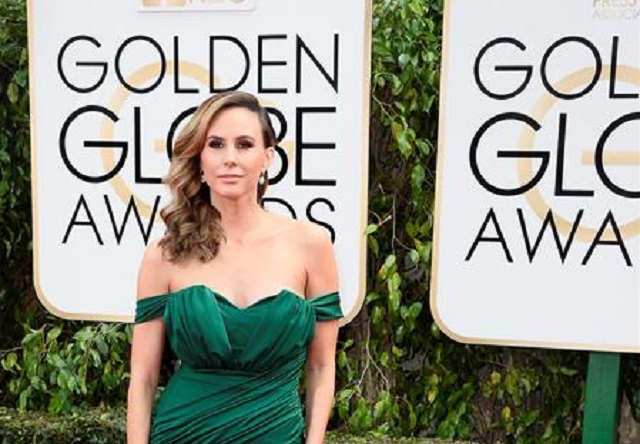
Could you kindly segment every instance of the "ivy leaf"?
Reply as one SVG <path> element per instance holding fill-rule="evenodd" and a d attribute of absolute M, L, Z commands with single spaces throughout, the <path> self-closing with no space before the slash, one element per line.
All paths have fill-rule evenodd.
<path fill-rule="evenodd" d="M 396 256 L 392 254 L 392 255 L 387 256 L 386 260 L 384 265 L 388 268 L 390 269 L 395 265 L 396 261 Z"/>
<path fill-rule="evenodd" d="M 378 300 L 382 298 L 382 294 L 381 296 L 380 294 L 375 292 L 370 292 L 372 293 L 368 293 L 365 300 L 366 303 L 369 304 Z"/>
<path fill-rule="evenodd" d="M 390 290 L 389 295 L 389 306 L 392 313 L 397 314 L 399 310 L 401 303 L 401 294 L 399 291 L 395 290 Z"/>
<path fill-rule="evenodd" d="M 374 237 L 368 237 L 367 240 L 370 251 L 372 252 L 375 257 L 379 256 L 379 244 L 376 238 Z"/>
<path fill-rule="evenodd" d="M 61 329 L 58 327 L 54 328 L 48 332 L 46 342 L 49 342 L 47 343 L 54 341 L 59 337 L 61 333 Z"/>
<path fill-rule="evenodd" d="M 409 62 L 411 57 L 408 54 L 404 53 L 400 55 L 398 59 L 398 62 L 401 68 L 405 68 L 406 66 Z"/>
<path fill-rule="evenodd" d="M 433 404 L 438 394 L 438 388 L 436 387 L 432 387 L 434 388 L 429 389 L 427 393 L 427 399 L 429 403 L 429 404 Z"/>
<path fill-rule="evenodd" d="M 18 86 L 14 83 L 12 81 L 7 89 L 7 98 L 8 96 L 10 102 L 15 104 L 18 100 L 19 91 L 18 90 Z"/>
<path fill-rule="evenodd" d="M 397 139 L 398 147 L 402 155 L 406 158 L 408 158 L 412 153 L 413 149 L 411 145 L 408 140 L 407 133 L 402 131 Z"/>
<path fill-rule="evenodd" d="M 96 344 L 99 352 L 103 355 L 109 354 L 108 353 L 108 347 L 105 341 L 103 336 L 99 335 L 96 339 Z"/>
<path fill-rule="evenodd" d="M 425 171 L 424 167 L 420 164 L 416 164 L 412 170 L 411 179 L 412 185 L 414 189 L 422 189 L 425 178 Z"/>
<path fill-rule="evenodd" d="M 4 360 L 2 360 L 2 366 L 4 369 L 8 371 L 15 367 L 17 363 L 17 356 L 15 352 L 10 352 Z"/>
<path fill-rule="evenodd" d="M 411 305 L 409 309 L 409 313 L 410 317 L 414 318 L 414 319 L 418 317 L 422 310 L 422 306 L 423 306 L 421 302 L 416 302 Z"/>
<path fill-rule="evenodd" d="M 378 229 L 378 225 L 376 224 L 370 224 L 366 227 L 365 234 L 365 235 L 369 235 L 376 232 Z"/>
<path fill-rule="evenodd" d="M 575 369 L 573 369 L 562 366 L 561 368 L 560 366 L 560 371 L 563 375 L 570 376 L 574 376 L 579 372 Z"/>

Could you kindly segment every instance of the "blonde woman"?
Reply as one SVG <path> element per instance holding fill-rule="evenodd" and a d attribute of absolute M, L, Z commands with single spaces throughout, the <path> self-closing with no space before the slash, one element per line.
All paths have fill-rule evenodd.
<path fill-rule="evenodd" d="M 322 227 L 268 213 L 259 204 L 267 186 L 267 170 L 274 156 L 275 137 L 268 116 L 254 96 L 240 91 L 216 95 L 202 103 L 177 139 L 167 181 L 173 199 L 161 213 L 167 228 L 164 237 L 147 248 L 140 266 L 131 360 L 131 379 L 128 393 L 127 444 L 189 443 L 322 444 L 334 392 L 335 352 L 340 311 L 336 265 L 331 241 Z M 165 340 L 182 363 L 154 406 L 154 400 Z M 306 419 L 302 415 L 298 387 L 303 366 L 306 370 Z"/>

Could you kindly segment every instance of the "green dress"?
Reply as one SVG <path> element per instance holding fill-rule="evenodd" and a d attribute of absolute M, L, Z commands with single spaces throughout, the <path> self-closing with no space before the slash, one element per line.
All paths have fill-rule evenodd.
<path fill-rule="evenodd" d="M 260 444 L 298 444 L 303 441 L 304 423 L 298 391 L 301 370 L 306 360 L 307 347 L 314 335 L 316 321 L 342 318 L 338 292 L 305 299 L 286 289 L 264 298 L 245 308 L 241 308 L 205 285 L 194 285 L 177 291 L 137 300 L 135 322 L 139 324 L 161 316 L 165 324 L 168 342 L 175 355 L 181 360 L 181 366 L 171 378 L 153 411 L 150 440 L 152 444 L 178 443 L 201 444 L 245 443 Z"/>

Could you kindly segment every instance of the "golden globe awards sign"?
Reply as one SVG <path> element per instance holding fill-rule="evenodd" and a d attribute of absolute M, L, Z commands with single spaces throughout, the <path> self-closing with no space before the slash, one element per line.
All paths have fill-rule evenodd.
<path fill-rule="evenodd" d="M 435 238 L 431 305 L 438 324 L 453 338 L 462 342 L 618 351 L 640 351 L 640 1 L 562 0 L 498 1 L 449 0 L 446 5 L 442 81 Z"/>
<path fill-rule="evenodd" d="M 205 1 L 101 0 L 30 0 L 29 15 L 35 280 L 38 297 L 49 310 L 63 318 L 131 321 L 134 313 L 137 266 L 146 243 L 164 233 L 158 210 L 167 202 L 168 194 L 161 181 L 168 168 L 173 140 L 199 103 L 212 94 L 238 89 L 255 93 L 270 112 L 278 136 L 277 157 L 269 172 L 270 184 L 264 204 L 268 210 L 317 223 L 326 229 L 334 240 L 340 273 L 343 309 L 349 320 L 355 315 L 363 300 L 365 256 L 364 233 L 367 197 L 370 1 L 232 0 Z"/>

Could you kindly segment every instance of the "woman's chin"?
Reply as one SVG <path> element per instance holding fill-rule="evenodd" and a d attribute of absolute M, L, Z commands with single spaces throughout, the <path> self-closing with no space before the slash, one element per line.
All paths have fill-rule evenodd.
<path fill-rule="evenodd" d="M 251 196 L 255 194 L 250 191 L 238 189 L 233 189 L 230 187 L 224 187 L 223 189 L 219 189 L 214 192 L 212 197 L 215 199 L 232 200 L 243 200 L 251 198 Z"/>

